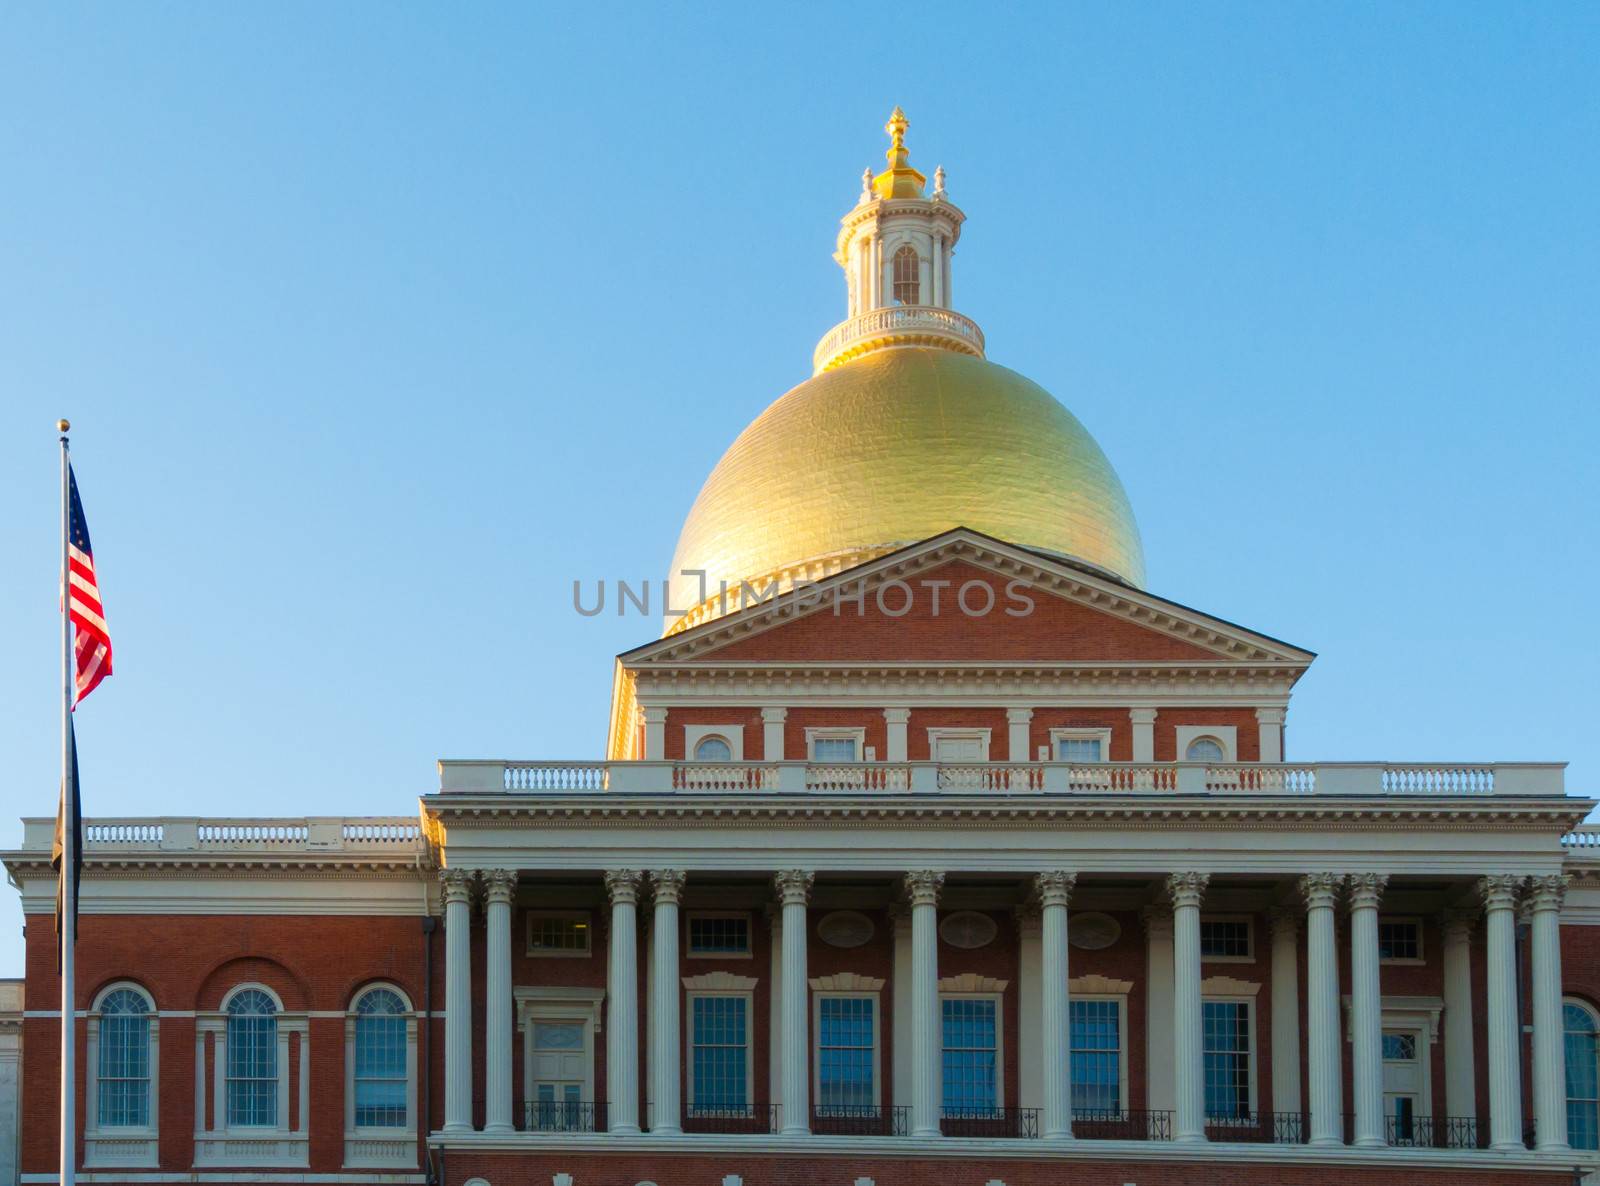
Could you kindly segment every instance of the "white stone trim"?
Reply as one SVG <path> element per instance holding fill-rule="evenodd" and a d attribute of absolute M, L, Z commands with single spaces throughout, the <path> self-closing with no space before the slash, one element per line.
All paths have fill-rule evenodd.
<path fill-rule="evenodd" d="M 743 745 L 744 725 L 737 723 L 722 724 L 688 724 L 684 725 L 684 760 L 690 762 L 712 761 L 696 757 L 696 748 L 700 742 L 708 738 L 719 738 L 729 745 L 731 753 L 730 761 L 744 761 Z"/>
<path fill-rule="evenodd" d="M 938 743 L 943 740 L 975 740 L 979 742 L 981 753 L 977 759 L 950 759 L 957 763 L 964 761 L 975 761 L 988 762 L 991 757 L 991 738 L 992 732 L 991 728 L 973 727 L 936 726 L 926 728 L 929 755 L 931 760 L 941 760 L 936 758 Z"/>
<path fill-rule="evenodd" d="M 1224 763 L 1238 762 L 1237 725 L 1201 725 L 1181 724 L 1174 726 L 1176 739 L 1175 759 L 1180 762 L 1187 761 L 1187 751 L 1190 743 L 1202 738 L 1212 738 L 1222 746 Z"/>
<path fill-rule="evenodd" d="M 84 1166 L 91 1169 L 100 1166 L 159 1166 L 160 1068 L 159 1052 L 160 1018 L 152 992 L 138 980 L 122 979 L 107 984 L 98 991 L 86 1015 L 84 1129 Z M 146 1001 L 147 1046 L 148 1112 L 150 1123 L 142 1126 L 102 1128 L 99 1124 L 99 1035 L 102 1005 L 108 994 L 123 989 L 135 991 Z"/>
<path fill-rule="evenodd" d="M 711 993 L 752 992 L 758 983 L 758 978 L 740 976 L 720 970 L 689 977 L 682 977 L 682 984 L 685 989 L 692 992 Z"/>
<path fill-rule="evenodd" d="M 814 754 L 814 743 L 820 739 L 850 739 L 855 742 L 856 762 L 865 761 L 865 727 L 813 727 L 809 726 L 804 729 L 807 761 L 816 761 Z"/>
<path fill-rule="evenodd" d="M 534 1098 L 535 1052 L 533 1046 L 535 1024 L 542 1021 L 578 1023 L 583 1027 L 584 1100 L 593 1101 L 596 1058 L 596 1035 L 602 1033 L 603 1002 L 606 994 L 603 989 L 572 986 L 515 986 L 513 991 L 515 1026 L 521 1032 L 523 1049 L 522 1096 L 525 1105 Z"/>
<path fill-rule="evenodd" d="M 1113 996 L 1125 996 L 1129 994 L 1134 985 L 1134 981 L 1111 978 L 1098 974 L 1087 974 L 1069 979 L 1069 995 L 1073 998 L 1107 998 Z"/>
<path fill-rule="evenodd" d="M 1043 761 L 1062 761 L 1058 756 L 1058 744 L 1064 740 L 1098 740 L 1101 744 L 1101 762 L 1109 761 L 1113 730 L 1109 728 L 1087 727 L 1083 728 L 1071 727 L 1051 727 L 1049 731 L 1048 751 L 1040 757 Z"/>
<path fill-rule="evenodd" d="M 824 977 L 815 977 L 808 980 L 813 991 L 855 995 L 881 991 L 887 983 L 885 979 L 844 972 Z"/>
<path fill-rule="evenodd" d="M 389 980 L 364 984 L 352 997 L 345 1015 L 344 1038 L 344 1140 L 343 1168 L 416 1169 L 417 1165 L 418 1108 L 417 1096 L 419 1032 L 418 1019 L 408 992 Z M 361 1127 L 356 1124 L 356 1094 L 355 1087 L 357 1007 L 361 999 L 370 993 L 379 990 L 393 992 L 407 1010 L 403 1015 L 406 1025 L 406 1120 L 404 1126 L 383 1128 Z"/>
<path fill-rule="evenodd" d="M 196 1012 L 196 1124 L 194 1160 L 195 1168 L 258 1167 L 298 1168 L 309 1165 L 309 1015 L 304 1012 L 287 1013 L 278 994 L 266 984 L 246 981 L 232 986 L 224 996 L 217 1011 Z M 260 990 L 277 1004 L 277 1126 L 233 1128 L 228 1125 L 227 1092 L 227 1006 L 239 993 L 251 989 Z M 205 1093 L 205 1036 L 212 1033 L 214 1045 L 211 1085 L 214 1129 L 202 1130 Z M 297 1128 L 290 1129 L 290 1039 L 298 1034 L 299 1056 Z"/>
<path fill-rule="evenodd" d="M 1010 981 L 969 973 L 941 978 L 937 981 L 940 994 L 955 995 L 991 995 L 1001 993 L 1008 987 Z"/>

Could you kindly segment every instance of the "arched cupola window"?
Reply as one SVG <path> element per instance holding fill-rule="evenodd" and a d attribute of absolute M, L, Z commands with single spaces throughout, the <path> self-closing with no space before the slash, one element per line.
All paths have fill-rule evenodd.
<path fill-rule="evenodd" d="M 899 248 L 892 258 L 892 295 L 895 305 L 921 305 L 920 261 L 916 249 L 908 244 Z"/>

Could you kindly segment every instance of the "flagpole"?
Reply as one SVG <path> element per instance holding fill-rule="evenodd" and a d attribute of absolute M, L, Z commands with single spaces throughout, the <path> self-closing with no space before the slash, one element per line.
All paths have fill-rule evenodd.
<path fill-rule="evenodd" d="M 61 968 L 60 1186 L 73 1186 L 75 1178 L 76 1063 L 75 1050 L 75 988 L 76 888 L 74 875 L 77 837 L 70 820 L 63 820 L 62 834 L 60 960 Z M 76 794 L 71 757 L 71 713 L 73 705 L 73 665 L 69 600 L 70 466 L 67 433 L 71 425 L 64 419 L 59 421 L 61 459 L 61 599 L 62 629 L 62 719 L 61 726 L 63 811 L 69 810 Z"/>

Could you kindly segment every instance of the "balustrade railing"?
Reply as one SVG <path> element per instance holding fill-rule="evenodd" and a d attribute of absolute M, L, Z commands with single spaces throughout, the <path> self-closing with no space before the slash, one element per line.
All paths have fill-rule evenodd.
<path fill-rule="evenodd" d="M 682 1125 L 685 1132 L 729 1134 L 740 1133 L 769 1133 L 776 1130 L 778 1114 L 777 1106 L 768 1104 L 721 1106 L 691 1105 L 685 1106 Z"/>
<path fill-rule="evenodd" d="M 1564 835 L 1562 839 L 1563 847 L 1580 851 L 1589 850 L 1600 856 L 1600 826 L 1592 825 L 1583 825 Z"/>
<path fill-rule="evenodd" d="M 820 1135 L 847 1136 L 905 1136 L 909 1130 L 909 1107 L 884 1107 L 861 1105 L 822 1105 L 812 1110 L 811 1131 Z"/>
<path fill-rule="evenodd" d="M 840 323 L 825 335 L 814 350 L 814 372 L 820 372 L 836 361 L 852 357 L 868 344 L 900 337 L 926 341 L 931 339 L 981 357 L 985 348 L 984 335 L 975 322 L 959 313 L 936 306 L 890 306 L 869 311 Z"/>

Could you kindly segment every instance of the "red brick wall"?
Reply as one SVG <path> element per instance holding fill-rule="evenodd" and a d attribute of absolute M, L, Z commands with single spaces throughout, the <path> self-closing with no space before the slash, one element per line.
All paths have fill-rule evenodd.
<path fill-rule="evenodd" d="M 1058 728 L 1109 729 L 1111 733 L 1110 753 L 1105 756 L 1108 761 L 1124 762 L 1133 760 L 1131 719 L 1127 710 L 1102 708 L 1039 708 L 1034 711 L 1030 724 L 1029 756 L 1036 756 L 1040 748 L 1051 746 L 1050 730 Z M 998 756 L 1007 756 L 1003 749 Z"/>
<path fill-rule="evenodd" d="M 759 709 L 748 707 L 728 708 L 676 707 L 668 710 L 665 728 L 665 758 L 669 760 L 686 760 L 689 756 L 686 752 L 685 725 L 738 725 L 742 727 L 742 751 L 744 760 L 758 760 L 766 756 L 763 752 L 763 725 Z"/>
<path fill-rule="evenodd" d="M 1194 708 L 1164 708 L 1159 710 L 1154 727 L 1154 760 L 1160 762 L 1177 761 L 1182 756 L 1177 753 L 1176 725 L 1212 725 L 1235 726 L 1238 748 L 1234 759 L 1243 763 L 1260 761 L 1259 726 L 1253 709 L 1214 707 Z"/>
<path fill-rule="evenodd" d="M 1214 660 L 1217 654 L 1140 625 L 1036 589 L 1029 591 L 1035 607 L 1025 616 L 1009 616 L 1004 610 L 1024 607 L 1006 592 L 1007 579 L 963 563 L 952 563 L 909 579 L 915 594 L 911 610 L 902 616 L 882 613 L 870 592 L 859 615 L 854 602 L 841 602 L 836 615 L 831 601 L 799 620 L 735 641 L 704 656 L 720 661 L 791 661 L 837 659 L 930 660 L 1099 660 Z M 994 609 L 983 616 L 968 616 L 957 606 L 957 590 L 967 581 L 980 581 L 993 589 Z M 953 582 L 940 592 L 939 614 L 932 613 L 933 592 L 917 583 L 926 580 Z M 905 596 L 897 590 L 885 595 L 885 606 L 898 612 Z M 975 591 L 968 594 L 968 605 L 980 609 L 985 597 Z"/>
<path fill-rule="evenodd" d="M 932 759 L 928 729 L 933 728 L 986 728 L 990 730 L 990 759 L 996 761 L 1009 761 L 1009 736 L 1005 710 L 1000 708 L 920 708 L 912 710 L 909 719 L 907 737 L 907 758 L 911 761 L 927 761 Z M 881 749 L 878 756 L 885 757 Z"/>
<path fill-rule="evenodd" d="M 865 730 L 865 746 L 873 748 L 879 760 L 887 759 L 887 726 L 881 709 L 865 707 L 855 708 L 806 708 L 789 709 L 785 722 L 784 736 L 785 758 L 792 760 L 805 760 L 807 756 L 806 728 L 860 728 Z"/>

